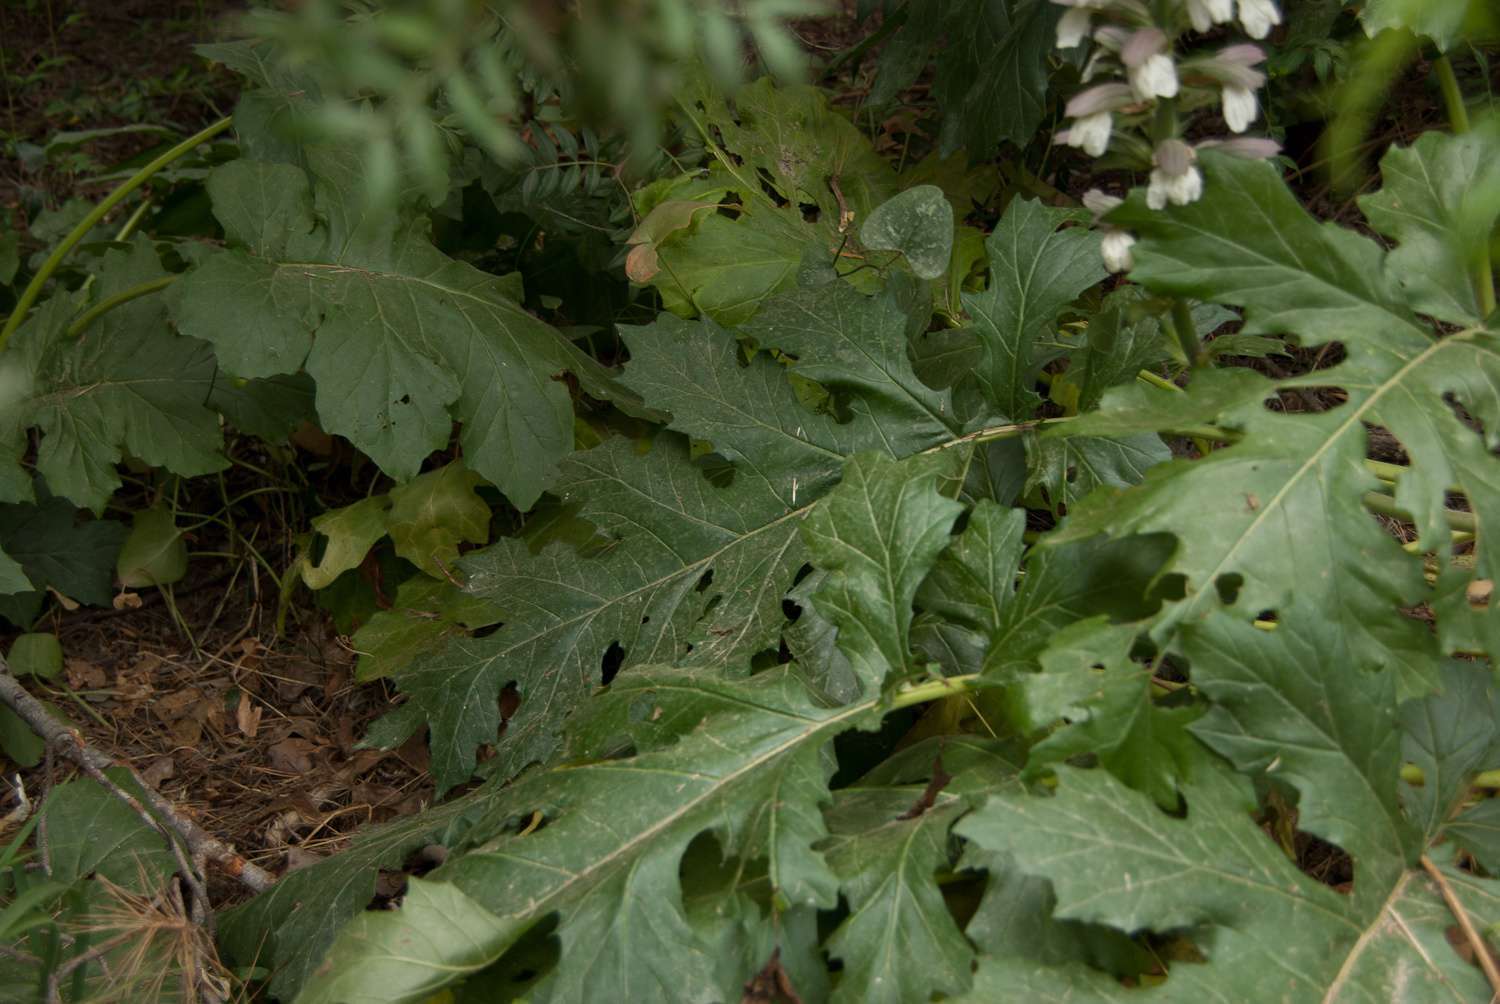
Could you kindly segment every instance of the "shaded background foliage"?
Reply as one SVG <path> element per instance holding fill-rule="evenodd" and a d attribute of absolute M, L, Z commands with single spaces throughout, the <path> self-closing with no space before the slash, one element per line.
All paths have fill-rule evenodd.
<path fill-rule="evenodd" d="M 1286 151 L 1274 164 L 1195 152 L 1203 196 L 1154 210 L 1142 186 L 1109 211 L 1077 204 L 1092 185 L 1124 193 L 1154 167 L 1123 144 L 1096 161 L 1061 145 L 1073 98 L 1101 72 L 1081 48 L 1053 49 L 1065 6 L 1039 0 L 858 3 L 826 20 L 802 3 L 309 3 L 234 22 L 177 84 L 234 109 L 93 228 L 83 194 L 104 193 L 209 120 L 76 110 L 111 130 L 47 137 L 15 96 L 66 66 L 5 46 L 14 223 L 0 239 L 0 294 L 14 305 L 70 230 L 74 249 L 0 355 L 0 601 L 11 673 L 138 771 L 113 777 L 201 807 L 280 881 L 254 899 L 190 861 L 93 779 L 61 779 L 25 720 L 0 708 L 0 747 L 45 801 L 0 850 L 0 984 L 14 999 L 231 998 L 325 1001 L 462 999 L 885 1000 L 1382 995 L 1414 974 L 1458 1000 L 1486 999 L 1486 930 L 1497 921 L 1492 785 L 1500 743 L 1492 667 L 1498 353 L 1489 251 L 1500 206 L 1491 19 L 1484 4 L 1290 3 L 1269 48 L 1257 119 Z M 1195 144 L 1224 130 L 1201 101 L 1167 130 Z M 1100 238 L 1129 234 L 1129 280 L 1107 279 Z M 76 28 L 30 4 L 34 49 Z"/>

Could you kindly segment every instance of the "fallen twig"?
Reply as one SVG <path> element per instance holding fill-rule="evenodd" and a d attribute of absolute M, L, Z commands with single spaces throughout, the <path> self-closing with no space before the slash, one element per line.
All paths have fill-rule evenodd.
<path fill-rule="evenodd" d="M 1497 965 L 1493 953 L 1462 905 L 1447 878 L 1427 855 L 1422 855 L 1420 862 L 1422 867 L 1436 883 L 1444 901 L 1457 922 L 1471 948 L 1495 995 L 1500 996 L 1500 969 Z"/>
<path fill-rule="evenodd" d="M 182 840 L 193 858 L 210 860 L 225 873 L 253 891 L 260 893 L 274 884 L 276 878 L 237 853 L 233 848 L 206 832 L 157 792 L 128 764 L 119 763 L 88 744 L 77 730 L 57 719 L 11 675 L 8 664 L 0 657 L 0 701 L 9 707 L 48 744 L 49 749 L 56 749 L 148 819 L 158 820 L 157 826 L 168 829 Z M 125 769 L 144 795 L 149 812 L 126 791 L 101 779 L 105 770 L 117 766 Z"/>

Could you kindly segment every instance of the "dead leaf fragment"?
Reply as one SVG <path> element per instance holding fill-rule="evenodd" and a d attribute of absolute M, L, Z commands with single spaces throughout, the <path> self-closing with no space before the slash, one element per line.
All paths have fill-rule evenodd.
<path fill-rule="evenodd" d="M 152 761 L 141 773 L 142 779 L 153 788 L 159 788 L 162 783 L 175 775 L 175 764 L 171 756 L 162 756 Z"/>
<path fill-rule="evenodd" d="M 305 739 L 292 737 L 271 745 L 267 751 L 269 763 L 274 769 L 288 774 L 302 775 L 312 771 L 312 757 L 315 747 L 313 743 Z"/>
<path fill-rule="evenodd" d="M 74 658 L 66 660 L 65 673 L 68 684 L 74 690 L 101 690 L 107 686 L 107 678 L 104 670 L 100 667 L 84 660 Z"/>
<path fill-rule="evenodd" d="M 253 704 L 248 693 L 241 691 L 236 712 L 236 723 L 239 730 L 245 737 L 253 739 L 257 735 L 264 710 L 260 705 Z"/>

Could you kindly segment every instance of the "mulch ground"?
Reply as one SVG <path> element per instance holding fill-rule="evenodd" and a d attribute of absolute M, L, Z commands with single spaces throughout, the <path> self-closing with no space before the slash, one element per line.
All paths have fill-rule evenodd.
<path fill-rule="evenodd" d="M 189 578 L 168 592 L 121 593 L 113 610 L 55 608 L 35 630 L 57 633 L 67 660 L 62 677 L 31 689 L 66 713 L 92 744 L 135 769 L 209 831 L 273 872 L 336 850 L 360 826 L 419 809 L 432 798 L 425 751 L 419 742 L 389 753 L 353 748 L 371 720 L 391 706 L 385 688 L 353 684 L 354 654 L 303 590 L 293 598 L 283 632 L 277 633 L 278 586 L 242 543 L 252 538 L 272 569 L 285 569 L 295 558 L 294 521 L 276 507 L 242 503 L 232 509 L 236 540 L 210 527 L 193 535 L 192 550 L 236 556 L 193 558 Z M 25 144 L 40 146 L 58 132 L 153 122 L 185 136 L 232 110 L 237 79 L 192 54 L 191 45 L 218 37 L 243 3 L 226 0 L 37 0 L 0 4 L 0 140 L 0 226 L 25 227 L 28 215 L 74 196 L 97 198 L 107 190 L 74 164 L 27 165 L 19 154 Z M 83 149 L 102 172 L 161 142 L 160 135 L 127 133 L 92 141 Z M 23 774 L 33 797 L 72 773 L 62 762 Z M 121 499 L 131 506 L 149 504 L 150 486 L 141 486 Z M 243 894 L 237 886 L 217 889 L 222 902 Z"/>

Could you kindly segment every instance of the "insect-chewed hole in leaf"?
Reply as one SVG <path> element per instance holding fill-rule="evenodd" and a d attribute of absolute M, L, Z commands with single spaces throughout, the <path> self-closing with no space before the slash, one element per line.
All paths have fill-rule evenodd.
<path fill-rule="evenodd" d="M 1341 847 L 1299 830 L 1295 833 L 1293 844 L 1297 865 L 1305 874 L 1343 894 L 1352 893 L 1355 877 L 1355 864 L 1351 856 Z"/>
<path fill-rule="evenodd" d="M 1343 387 L 1333 386 L 1312 386 L 1278 390 L 1275 395 L 1264 399 L 1263 404 L 1267 410 L 1280 413 L 1303 414 L 1320 413 L 1329 411 L 1345 403 L 1348 399 L 1347 391 Z"/>
<path fill-rule="evenodd" d="M 709 588 L 713 581 L 713 569 L 709 567 L 702 575 L 695 586 L 695 590 L 700 593 L 704 592 Z"/>
<path fill-rule="evenodd" d="M 408 875 L 405 871 L 380 871 L 376 878 L 375 893 L 364 908 L 372 911 L 397 909 L 406 891 Z"/>
<path fill-rule="evenodd" d="M 710 453 L 698 458 L 696 464 L 706 480 L 717 488 L 722 489 L 727 489 L 733 484 L 736 472 L 735 466 L 726 458 L 719 453 Z"/>
<path fill-rule="evenodd" d="M 736 193 L 731 192 L 726 194 L 715 211 L 716 214 L 734 220 L 740 216 L 743 210 L 743 202 Z"/>
<path fill-rule="evenodd" d="M 477 639 L 488 637 L 504 626 L 503 623 L 494 623 L 496 624 L 484 625 L 471 630 L 470 637 Z"/>
<path fill-rule="evenodd" d="M 411 401 L 409 393 L 408 395 L 404 395 L 398 399 L 397 403 L 401 405 L 409 405 Z"/>
<path fill-rule="evenodd" d="M 403 871 L 406 876 L 424 876 L 445 862 L 449 853 L 448 848 L 442 844 L 432 843 L 419 848 L 409 854 L 403 864 Z"/>
<path fill-rule="evenodd" d="M 814 566 L 809 563 L 804 563 L 798 570 L 795 575 L 792 582 L 792 587 L 794 587 L 802 582 L 809 575 L 813 572 Z M 967 509 L 961 516 L 961 518 L 967 519 Z"/>
<path fill-rule="evenodd" d="M 604 654 L 601 661 L 601 683 L 607 686 L 614 678 L 622 667 L 624 658 L 626 653 L 617 640 L 611 642 Z"/>
<path fill-rule="evenodd" d="M 540 831 L 550 825 L 552 819 L 539 809 L 520 813 L 510 819 L 506 827 L 509 832 L 516 836 L 523 837 L 529 836 Z"/>
<path fill-rule="evenodd" d="M 464 994 L 466 998 L 476 1000 L 515 1000 L 528 998 L 527 987 L 552 971 L 560 958 L 560 942 L 556 935 L 558 916 L 555 912 L 536 923 L 490 966 L 464 979 Z"/>
<path fill-rule="evenodd" d="M 719 841 L 712 831 L 703 831 L 694 836 L 683 853 L 679 863 L 679 877 L 684 888 L 697 889 L 732 888 L 735 882 L 742 879 L 743 865 L 738 857 L 725 854 Z"/>
<path fill-rule="evenodd" d="M 820 208 L 816 204 L 806 203 L 799 203 L 798 207 L 805 222 L 812 224 L 818 222 L 821 212 Z"/>
<path fill-rule="evenodd" d="M 789 598 L 783 598 L 781 605 L 784 616 L 789 623 L 794 623 L 799 619 L 803 612 L 801 606 Z"/>
<path fill-rule="evenodd" d="M 500 693 L 498 699 L 499 709 L 502 723 L 507 722 L 514 716 L 521 703 L 521 696 L 515 681 L 507 683 Z"/>
<path fill-rule="evenodd" d="M 763 167 L 757 169 L 757 176 L 762 190 L 775 204 L 779 209 L 790 205 L 790 201 L 775 187 L 774 180 L 768 171 Z"/>
<path fill-rule="evenodd" d="M 1225 573 L 1216 577 L 1214 581 L 1215 588 L 1221 602 L 1227 606 L 1235 603 L 1240 589 L 1243 584 L 1243 577 L 1237 573 Z"/>
<path fill-rule="evenodd" d="M 972 510 L 966 508 L 958 516 L 950 529 L 950 537 L 959 537 L 967 528 Z"/>
<path fill-rule="evenodd" d="M 1470 413 L 1468 409 L 1450 392 L 1445 392 L 1442 396 L 1442 400 L 1447 404 L 1457 420 L 1468 428 L 1482 435 L 1484 431 L 1484 425 Z"/>

